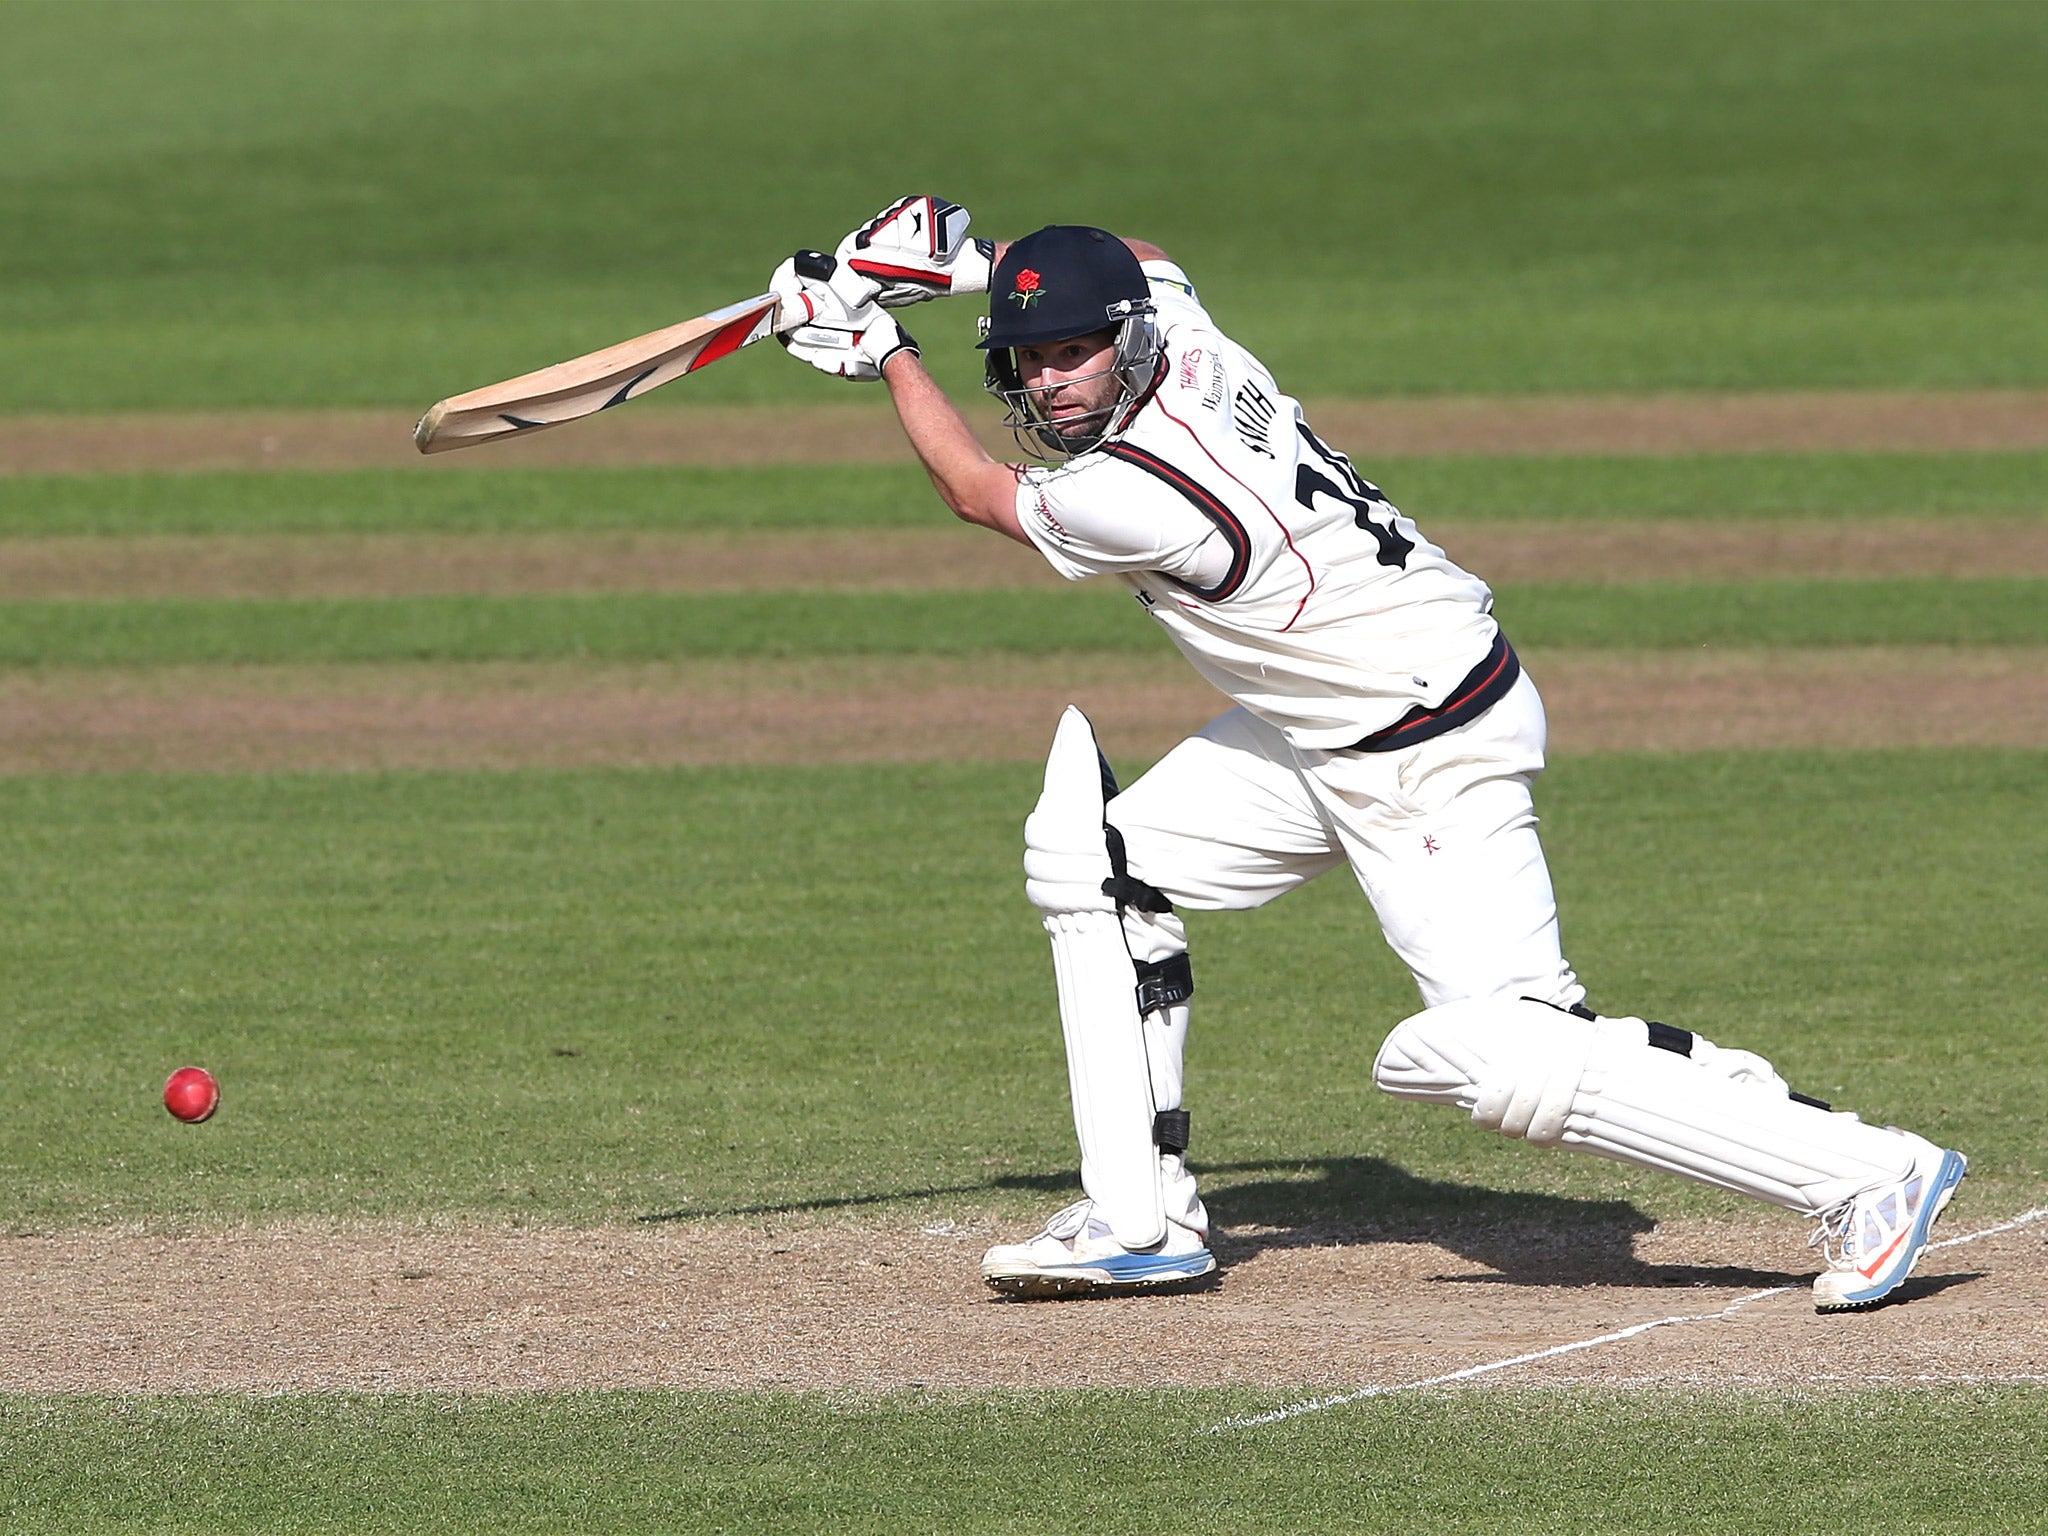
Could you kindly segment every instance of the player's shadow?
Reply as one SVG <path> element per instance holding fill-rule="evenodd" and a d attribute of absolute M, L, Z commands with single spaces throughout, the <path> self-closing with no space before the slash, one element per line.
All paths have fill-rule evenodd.
<path fill-rule="evenodd" d="M 793 1199 L 766 1203 L 702 1207 L 690 1206 L 640 1215 L 635 1220 L 648 1224 L 775 1216 L 854 1209 L 984 1193 L 1000 1189 L 1034 1191 L 1070 1200 L 1081 1198 L 1074 1173 L 1036 1175 L 1003 1175 L 970 1183 L 922 1186 L 862 1194 Z"/>
<path fill-rule="evenodd" d="M 1904 1282 L 1881 1302 L 1874 1306 L 1854 1311 L 1847 1311 L 1834 1315 L 1850 1317 L 1865 1315 L 1869 1312 L 1883 1310 L 1935 1295 L 1950 1288 L 1977 1282 L 1985 1277 L 1985 1272 L 1980 1270 L 1968 1270 L 1947 1274 L 1915 1275 Z"/>
<path fill-rule="evenodd" d="M 1550 1286 L 1610 1285 L 1757 1288 L 1802 1283 L 1809 1275 L 1723 1265 L 1645 1263 L 1635 1253 L 1635 1240 L 1656 1223 L 1628 1202 L 1512 1192 L 1419 1178 L 1380 1158 L 1345 1158 L 1204 1165 L 1196 1169 L 1206 1180 L 1205 1200 L 1216 1228 L 1211 1244 L 1226 1267 L 1268 1250 L 1386 1243 L 1433 1244 L 1489 1269 L 1488 1274 L 1443 1276 L 1447 1283 L 1499 1283 Z"/>
<path fill-rule="evenodd" d="M 1433 1243 L 1493 1272 L 1441 1277 L 1448 1283 L 1499 1283 L 1553 1286 L 1606 1285 L 1755 1288 L 1802 1283 L 1806 1275 L 1731 1266 L 1644 1263 L 1635 1255 L 1634 1240 L 1656 1223 L 1627 1202 L 1508 1192 L 1477 1186 L 1418 1178 L 1382 1158 L 1342 1158 L 1197 1164 L 1213 1223 L 1212 1246 L 1226 1267 L 1268 1250 L 1386 1243 Z M 1075 1173 L 1001 1174 L 983 1181 L 720 1207 L 687 1207 L 641 1215 L 640 1222 L 657 1223 L 777 1216 L 864 1208 L 1007 1190 L 1041 1194 L 1063 1201 L 1080 1198 Z"/>

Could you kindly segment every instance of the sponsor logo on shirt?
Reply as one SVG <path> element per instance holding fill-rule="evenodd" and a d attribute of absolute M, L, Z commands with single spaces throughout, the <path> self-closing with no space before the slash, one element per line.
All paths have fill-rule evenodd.
<path fill-rule="evenodd" d="M 1225 395 L 1225 376 L 1221 358 L 1212 355 L 1209 360 L 1209 379 L 1207 388 L 1200 403 L 1204 407 L 1212 411 L 1218 410 Z"/>
<path fill-rule="evenodd" d="M 1045 496 L 1041 492 L 1038 497 L 1035 511 L 1037 520 L 1042 529 L 1059 542 L 1069 542 L 1072 537 L 1052 512 Z"/>
<path fill-rule="evenodd" d="M 1179 386 L 1185 390 L 1192 390 L 1199 386 L 1203 349 L 1197 347 L 1190 349 L 1181 356 L 1178 369 Z"/>

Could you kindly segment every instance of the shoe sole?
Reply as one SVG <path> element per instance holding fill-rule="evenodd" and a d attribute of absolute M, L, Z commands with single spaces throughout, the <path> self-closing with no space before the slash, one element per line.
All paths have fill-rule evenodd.
<path fill-rule="evenodd" d="M 1825 1313 L 1867 1310 L 1876 1306 L 1890 1296 L 1909 1278 L 1926 1249 L 1929 1233 L 1949 1202 L 1967 1171 L 1967 1161 L 1960 1152 L 1946 1151 L 1937 1174 L 1939 1185 L 1932 1199 L 1917 1218 L 1910 1238 L 1911 1256 L 1896 1275 L 1883 1285 L 1834 1302 L 1823 1302 L 1816 1297 L 1815 1311 Z"/>
<path fill-rule="evenodd" d="M 1142 1273 L 1118 1276 L 1094 1267 L 1019 1270 L 1006 1272 L 983 1272 L 984 1281 L 999 1294 L 1021 1299 L 1046 1299 L 1164 1293 L 1195 1286 L 1214 1274 L 1217 1268 L 1213 1255 L 1187 1255 Z"/>

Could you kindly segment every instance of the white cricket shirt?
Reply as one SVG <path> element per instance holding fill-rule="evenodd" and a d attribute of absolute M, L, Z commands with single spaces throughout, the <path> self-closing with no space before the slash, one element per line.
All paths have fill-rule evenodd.
<path fill-rule="evenodd" d="M 1034 469 L 1019 484 L 1018 513 L 1024 530 L 1055 570 L 1071 581 L 1106 574 L 1123 581 L 1205 679 L 1304 748 L 1334 749 L 1387 727 L 1418 705 L 1434 709 L 1487 654 L 1498 635 L 1488 586 L 1451 562 L 1337 452 L 1313 436 L 1296 401 L 1283 393 L 1259 361 L 1218 331 L 1176 265 L 1145 262 L 1163 341 L 1163 377 L 1131 425 L 1113 441 L 1063 465 Z"/>

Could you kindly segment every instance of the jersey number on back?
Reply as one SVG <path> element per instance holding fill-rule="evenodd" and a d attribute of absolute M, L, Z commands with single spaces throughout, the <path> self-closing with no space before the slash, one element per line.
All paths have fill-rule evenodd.
<path fill-rule="evenodd" d="M 1348 458 L 1325 445 L 1304 422 L 1296 422 L 1304 444 L 1337 476 L 1334 480 L 1308 461 L 1298 464 L 1295 491 L 1299 503 L 1313 509 L 1313 497 L 1318 491 L 1353 507 L 1356 526 L 1372 535 L 1378 545 L 1378 562 L 1384 565 L 1402 569 L 1416 546 L 1393 526 L 1394 511 L 1376 487 L 1359 477 Z M 1386 519 L 1383 523 L 1374 518 L 1375 512 Z"/>

